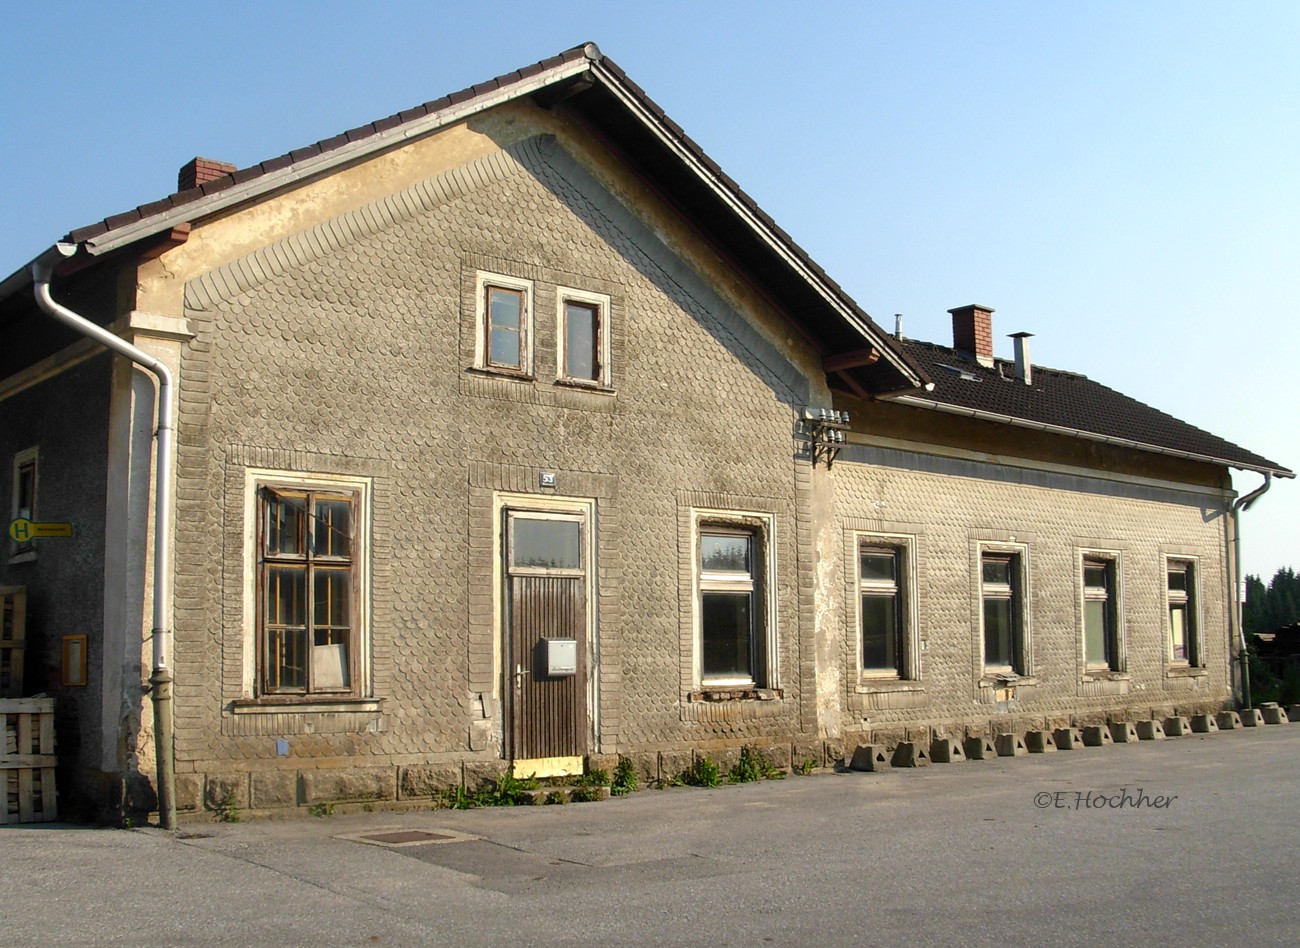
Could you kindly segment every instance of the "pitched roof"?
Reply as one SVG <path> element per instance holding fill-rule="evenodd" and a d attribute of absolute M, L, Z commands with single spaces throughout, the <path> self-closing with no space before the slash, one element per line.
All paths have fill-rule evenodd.
<path fill-rule="evenodd" d="M 841 359 L 848 367 L 833 370 L 841 382 L 859 394 L 919 389 L 929 381 L 888 336 L 675 122 L 591 42 L 542 61 L 263 162 L 69 232 L 63 241 L 77 246 L 79 259 L 64 267 L 69 272 L 91 259 L 308 181 L 430 133 L 502 103 L 529 95 L 546 108 L 560 105 L 596 132 L 605 144 L 730 261 L 745 272 L 825 358 L 875 352 L 878 357 Z M 0 283 L 0 301 L 28 282 L 25 268 Z"/>
<path fill-rule="evenodd" d="M 1033 365 L 1030 386 L 1015 378 L 1015 363 L 995 358 L 993 367 L 982 366 L 972 356 L 952 348 L 914 340 L 895 340 L 915 362 L 921 365 L 935 382 L 932 390 L 923 395 L 904 395 L 891 400 L 917 407 L 936 409 L 1031 429 L 1044 430 L 1159 453 L 1199 460 L 1286 477 L 1295 477 L 1289 469 L 1079 374 Z"/>

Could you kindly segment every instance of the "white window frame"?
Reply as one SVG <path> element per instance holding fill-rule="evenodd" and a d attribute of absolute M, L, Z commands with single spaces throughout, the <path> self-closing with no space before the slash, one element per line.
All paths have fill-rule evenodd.
<path fill-rule="evenodd" d="M 565 384 L 591 388 L 612 389 L 611 353 L 611 299 L 609 295 L 559 285 L 556 290 L 556 369 L 557 381 Z M 595 308 L 597 312 L 597 327 L 598 337 L 596 344 L 598 354 L 599 370 L 595 379 L 575 377 L 568 374 L 567 363 L 566 304 L 570 301 Z"/>
<path fill-rule="evenodd" d="M 1030 676 L 1029 549 L 1024 544 L 982 543 L 977 546 L 976 566 L 978 583 L 977 614 L 979 618 L 979 663 L 985 677 L 996 675 Z M 989 664 L 987 660 L 987 631 L 985 627 L 985 601 L 990 598 L 1007 599 L 1012 602 L 1011 616 L 1013 623 L 1013 662 L 1009 665 Z M 1012 571 L 1010 584 L 989 584 L 983 579 L 985 558 L 997 559 L 1010 558 Z"/>
<path fill-rule="evenodd" d="M 1200 601 L 1200 564 L 1198 558 L 1190 556 L 1168 555 L 1163 558 L 1164 617 L 1162 623 L 1164 630 L 1166 661 L 1169 667 L 1194 669 L 1205 667 L 1203 647 Z M 1172 608 L 1176 604 L 1185 604 L 1187 621 L 1185 629 L 1187 658 L 1175 658 L 1173 650 Z M 1183 571 L 1188 578 L 1188 589 L 1179 597 L 1169 587 L 1169 573 Z"/>
<path fill-rule="evenodd" d="M 534 281 L 486 271 L 477 271 L 475 285 L 475 368 L 485 372 L 531 378 L 535 375 L 533 361 L 534 320 Z M 523 297 L 523 310 L 520 321 L 520 366 L 498 365 L 490 362 L 490 330 L 488 322 L 487 290 L 494 287 L 521 292 Z"/>
<path fill-rule="evenodd" d="M 1123 673 L 1126 668 L 1126 648 L 1123 601 L 1123 586 L 1121 568 L 1121 552 L 1113 550 L 1079 550 L 1077 576 L 1080 607 L 1079 612 L 1081 653 L 1086 673 Z M 1087 604 L 1090 600 L 1106 602 L 1107 648 L 1110 654 L 1105 662 L 1090 661 L 1087 651 Z M 1098 567 L 1105 568 L 1108 582 L 1104 595 L 1097 593 L 1096 588 L 1087 586 L 1085 569 Z"/>
<path fill-rule="evenodd" d="M 856 666 L 863 680 L 919 680 L 917 621 L 918 605 L 915 575 L 914 538 L 900 535 L 859 532 L 854 534 L 855 563 L 854 567 L 855 589 L 853 614 L 854 618 L 854 640 L 856 644 Z M 862 597 L 873 592 L 893 592 L 897 614 L 897 669 L 869 668 L 864 664 Z M 892 584 L 864 579 L 861 573 L 861 557 L 868 551 L 893 553 L 895 560 L 896 579 Z"/>
<path fill-rule="evenodd" d="M 693 679 L 696 690 L 727 689 L 757 690 L 779 688 L 776 637 L 777 622 L 775 584 L 775 519 L 772 514 L 749 511 L 693 509 L 691 546 L 693 587 Z M 703 670 L 703 593 L 710 591 L 735 591 L 745 584 L 740 579 L 724 573 L 705 573 L 701 563 L 701 539 L 704 534 L 746 534 L 751 536 L 751 565 L 748 587 L 752 592 L 752 614 L 751 663 L 754 673 L 748 677 L 705 676 Z"/>
<path fill-rule="evenodd" d="M 39 446 L 33 446 L 16 453 L 13 458 L 12 471 L 11 511 L 10 523 L 24 514 L 20 509 L 20 480 L 24 469 L 30 466 L 32 485 L 30 510 L 26 511 L 26 518 L 33 521 L 37 520 L 39 493 Z M 24 543 L 11 540 L 11 554 L 9 562 L 14 564 L 30 561 L 36 559 L 36 546 L 30 539 Z"/>
<path fill-rule="evenodd" d="M 242 656 L 242 693 L 244 698 L 282 709 L 286 705 L 329 709 L 330 704 L 345 701 L 351 706 L 359 699 L 373 698 L 371 577 L 372 567 L 372 480 L 366 477 L 290 472 L 249 467 L 245 472 L 244 507 L 244 540 Z M 260 694 L 261 681 L 258 626 L 260 611 L 258 599 L 259 549 L 259 493 L 262 487 L 356 493 L 357 498 L 355 511 L 354 596 L 357 628 L 354 637 L 356 652 L 356 684 L 346 695 L 327 692 L 296 694 Z"/>

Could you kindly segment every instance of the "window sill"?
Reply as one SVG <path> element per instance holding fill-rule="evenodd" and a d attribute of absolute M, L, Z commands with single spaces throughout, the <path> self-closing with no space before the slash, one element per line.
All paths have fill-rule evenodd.
<path fill-rule="evenodd" d="M 20 552 L 14 553 L 8 560 L 9 565 L 15 565 L 37 561 L 37 554 L 35 550 L 27 550 Z"/>
<path fill-rule="evenodd" d="M 1209 673 L 1208 669 L 1203 666 L 1179 665 L 1168 665 L 1165 669 L 1165 677 L 1176 678 L 1207 677 Z"/>
<path fill-rule="evenodd" d="M 780 700 L 783 696 L 782 690 L 737 686 L 733 687 L 721 686 L 714 687 L 706 686 L 704 690 L 688 693 L 688 700 L 692 702 L 763 701 Z"/>
<path fill-rule="evenodd" d="M 504 368 L 481 366 L 473 366 L 465 371 L 478 377 L 494 379 L 506 381 L 531 383 L 536 381 L 536 377 L 532 374 L 526 372 Z"/>
<path fill-rule="evenodd" d="M 612 396 L 617 394 L 613 388 L 601 383 L 584 381 L 574 379 L 560 378 L 555 380 L 554 385 L 558 387 L 574 391 L 590 393 L 596 395 Z"/>
<path fill-rule="evenodd" d="M 1083 672 L 1082 681 L 1130 681 L 1132 677 L 1131 674 L 1111 669 L 1090 669 Z"/>
<path fill-rule="evenodd" d="M 862 694 L 884 692 L 924 692 L 925 688 L 921 681 L 894 677 L 875 677 L 864 674 L 860 679 L 855 689 L 856 693 Z"/>
<path fill-rule="evenodd" d="M 1021 676 L 1013 672 L 1005 672 L 990 670 L 985 670 L 984 674 L 978 683 L 980 688 L 999 688 L 1029 686 L 1037 686 L 1039 682 L 1037 677 Z"/>
<path fill-rule="evenodd" d="M 382 710 L 383 698 L 325 697 L 285 697 L 238 698 L 230 703 L 230 711 L 235 714 L 271 714 L 291 712 L 321 713 L 340 712 L 377 712 Z"/>

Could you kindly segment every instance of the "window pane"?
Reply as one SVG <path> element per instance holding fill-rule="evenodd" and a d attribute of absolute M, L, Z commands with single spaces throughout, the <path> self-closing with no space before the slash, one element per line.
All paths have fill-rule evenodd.
<path fill-rule="evenodd" d="M 1108 569 L 1104 566 L 1085 566 L 1084 571 L 1084 583 L 1085 587 L 1096 589 L 1105 589 L 1108 587 L 1107 576 Z"/>
<path fill-rule="evenodd" d="M 318 498 L 314 505 L 314 554 L 318 556 L 347 558 L 351 555 L 351 534 L 352 530 L 351 503 L 348 498 Z"/>
<path fill-rule="evenodd" d="M 575 521 L 552 520 L 516 517 L 511 520 L 513 538 L 512 565 L 518 567 L 532 567 L 562 569 L 581 569 L 580 548 L 580 524 Z"/>
<path fill-rule="evenodd" d="M 292 567 L 272 566 L 266 572 L 265 604 L 266 620 L 267 625 L 288 626 L 306 626 L 307 622 L 305 585 L 306 581 L 306 567 Z"/>
<path fill-rule="evenodd" d="M 267 641 L 267 687 L 272 690 L 304 690 L 307 684 L 306 666 L 307 633 L 305 628 L 268 628 L 266 633 Z"/>
<path fill-rule="evenodd" d="M 986 558 L 983 561 L 982 571 L 984 583 L 1010 585 L 1012 576 L 1010 559 L 1002 558 Z"/>
<path fill-rule="evenodd" d="M 263 492 L 266 499 L 265 513 L 266 553 L 274 555 L 300 555 L 305 552 L 304 533 L 306 496 L 301 494 L 286 494 L 268 489 Z"/>
<path fill-rule="evenodd" d="M 506 329 L 518 332 L 520 328 L 524 295 L 521 291 L 490 287 L 488 291 L 489 307 L 489 322 L 492 329 Z"/>
<path fill-rule="evenodd" d="M 1188 588 L 1187 577 L 1187 572 L 1183 570 L 1171 570 L 1168 574 L 1168 588 L 1170 591 L 1187 592 Z"/>
<path fill-rule="evenodd" d="M 344 569 L 317 569 L 313 574 L 314 594 L 313 624 L 318 629 L 349 628 L 351 624 L 350 599 L 351 575 L 349 571 Z M 318 640 L 316 644 L 324 644 Z"/>
<path fill-rule="evenodd" d="M 898 671 L 898 637 L 897 604 L 895 596 L 882 596 L 862 595 L 861 600 L 863 668 L 874 670 L 886 669 Z"/>
<path fill-rule="evenodd" d="M 571 379 L 598 380 L 598 308 L 593 305 L 567 302 L 565 310 L 565 375 Z"/>
<path fill-rule="evenodd" d="M 17 483 L 16 487 L 17 501 L 16 518 L 31 519 L 33 515 L 36 473 L 35 463 L 29 461 L 19 465 L 17 473 Z"/>
<path fill-rule="evenodd" d="M 1171 656 L 1175 661 L 1189 661 L 1187 642 L 1187 605 L 1179 603 L 1174 603 L 1169 606 L 1170 616 Z"/>
<path fill-rule="evenodd" d="M 701 564 L 703 570 L 711 572 L 729 572 L 750 573 L 750 553 L 751 537 L 744 535 L 701 534 Z"/>
<path fill-rule="evenodd" d="M 1015 666 L 1014 654 L 1012 601 L 1005 599 L 985 599 L 984 607 L 985 663 L 992 666 Z"/>
<path fill-rule="evenodd" d="M 1107 664 L 1109 660 L 1107 644 L 1107 602 L 1092 600 L 1084 602 L 1085 656 L 1088 664 Z"/>
<path fill-rule="evenodd" d="M 751 595 L 747 593 L 720 593 L 704 592 L 702 598 L 703 676 L 708 677 L 748 677 L 752 675 L 750 641 L 752 632 Z"/>
<path fill-rule="evenodd" d="M 497 365 L 518 367 L 522 365 L 520 335 L 518 330 L 493 327 L 490 334 L 490 362 Z"/>
<path fill-rule="evenodd" d="M 860 567 L 861 579 L 865 581 L 896 581 L 896 557 L 893 553 L 865 552 L 861 556 L 861 563 Z"/>

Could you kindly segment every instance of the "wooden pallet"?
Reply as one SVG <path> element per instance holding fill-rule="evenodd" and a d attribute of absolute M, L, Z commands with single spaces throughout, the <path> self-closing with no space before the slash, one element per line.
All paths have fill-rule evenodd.
<path fill-rule="evenodd" d="M 23 683 L 25 640 L 25 615 L 26 595 L 23 587 L 0 587 L 0 698 L 19 697 L 23 692 Z"/>
<path fill-rule="evenodd" d="M 3 779 L 3 805 L 0 809 L 0 824 L 11 823 L 49 822 L 57 819 L 55 776 L 56 764 L 53 698 L 26 698 L 22 699 L 0 699 L 0 716 L 3 720 L 3 754 L 0 758 L 0 775 Z"/>

